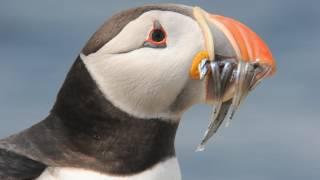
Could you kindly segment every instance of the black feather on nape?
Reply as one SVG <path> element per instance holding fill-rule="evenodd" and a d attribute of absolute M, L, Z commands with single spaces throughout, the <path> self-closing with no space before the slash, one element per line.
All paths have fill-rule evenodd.
<path fill-rule="evenodd" d="M 32 180 L 38 177 L 43 172 L 46 167 L 47 166 L 41 163 L 30 159 L 26 157 L 10 151 L 4 149 L 0 149 L 0 179 L 3 180 Z"/>

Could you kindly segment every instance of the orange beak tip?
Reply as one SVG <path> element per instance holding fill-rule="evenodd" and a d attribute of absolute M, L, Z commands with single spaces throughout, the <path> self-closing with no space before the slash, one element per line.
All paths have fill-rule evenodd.
<path fill-rule="evenodd" d="M 247 26 L 240 22 L 231 18 L 212 14 L 209 16 L 212 23 L 216 25 L 224 34 L 227 38 L 236 53 L 237 58 L 247 62 L 258 62 L 262 64 L 265 64 L 271 67 L 271 71 L 270 75 L 274 74 L 276 70 L 276 64 L 272 54 L 267 44 L 251 29 Z"/>

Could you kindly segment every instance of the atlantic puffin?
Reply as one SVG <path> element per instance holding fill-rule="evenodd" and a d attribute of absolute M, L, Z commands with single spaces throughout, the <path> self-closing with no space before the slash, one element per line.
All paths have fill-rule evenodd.
<path fill-rule="evenodd" d="M 261 80 L 274 74 L 276 68 L 275 61 L 268 47 L 258 35 L 245 25 L 231 18 L 209 13 L 200 8 L 174 4 L 156 4 L 134 8 L 115 14 L 95 32 L 78 55 L 67 76 L 57 96 L 56 101 L 48 116 L 39 123 L 19 133 L 0 140 L 0 180 L 7 180 L 156 180 L 180 180 L 181 176 L 174 145 L 176 132 L 182 115 L 191 105 L 200 104 L 215 105 L 211 123 L 204 139 L 202 145 L 216 132 L 225 118 L 231 118 L 239 105 L 245 97 Z"/>

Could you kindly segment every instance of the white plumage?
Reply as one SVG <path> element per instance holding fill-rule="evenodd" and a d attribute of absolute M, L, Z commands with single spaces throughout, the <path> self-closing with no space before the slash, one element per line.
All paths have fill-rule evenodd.
<path fill-rule="evenodd" d="M 109 175 L 87 170 L 81 169 L 69 168 L 55 167 L 51 167 L 46 170 L 37 180 L 180 180 L 181 178 L 180 169 L 176 158 L 172 158 L 162 162 L 161 162 L 150 169 L 134 175 L 128 176 L 115 176 Z"/>

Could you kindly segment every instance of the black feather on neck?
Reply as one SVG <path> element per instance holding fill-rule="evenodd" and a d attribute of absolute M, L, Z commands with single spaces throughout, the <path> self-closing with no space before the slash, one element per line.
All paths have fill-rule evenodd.
<path fill-rule="evenodd" d="M 89 169 L 110 174 L 121 175 L 125 175 L 139 173 L 168 158 L 175 156 L 174 143 L 175 136 L 178 124 L 169 120 L 153 119 L 141 119 L 133 117 L 115 107 L 105 98 L 88 72 L 79 56 L 71 69 L 58 95 L 57 100 L 50 114 L 45 120 L 20 134 L 8 138 L 7 142 L 17 145 L 23 154 L 46 165 L 52 166 L 75 167 Z"/>

